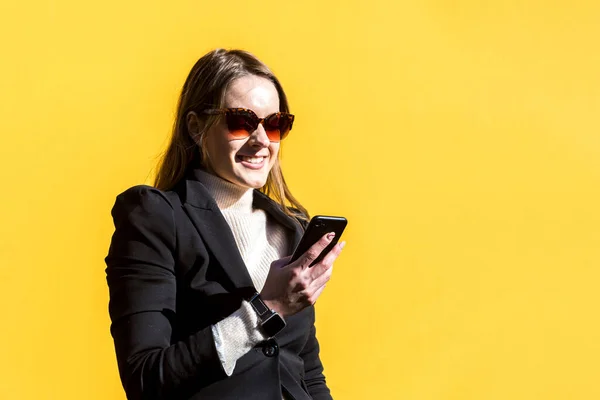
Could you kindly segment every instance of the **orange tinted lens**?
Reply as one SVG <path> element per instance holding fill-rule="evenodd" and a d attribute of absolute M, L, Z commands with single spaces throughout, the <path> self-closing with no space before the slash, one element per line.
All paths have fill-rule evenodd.
<path fill-rule="evenodd" d="M 277 113 L 270 116 L 264 121 L 263 125 L 268 137 L 270 141 L 274 141 L 276 142 L 281 140 L 282 136 L 282 123 L 283 119 L 281 114 Z"/>
<path fill-rule="evenodd" d="M 229 130 L 229 134 L 232 138 L 237 139 L 242 139 L 247 137 L 251 134 L 247 131 L 243 129 L 238 129 L 240 130 Z"/>
<path fill-rule="evenodd" d="M 266 130 L 265 128 L 265 131 L 270 142 L 277 142 L 281 140 L 281 135 L 279 129 L 273 130 Z"/>
<path fill-rule="evenodd" d="M 293 116 L 288 114 L 286 114 L 281 116 L 280 123 L 280 127 L 281 137 L 282 139 L 288 134 L 291 129 L 292 124 L 293 120 Z"/>
<path fill-rule="evenodd" d="M 243 138 L 247 137 L 255 130 L 258 125 L 254 118 L 248 114 L 236 113 L 231 113 L 226 115 L 226 120 L 231 137 L 232 136 L 235 138 Z"/>

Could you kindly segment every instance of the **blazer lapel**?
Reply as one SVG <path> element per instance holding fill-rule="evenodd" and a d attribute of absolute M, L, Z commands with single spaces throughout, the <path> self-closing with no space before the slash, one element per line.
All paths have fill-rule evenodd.
<path fill-rule="evenodd" d="M 183 196 L 182 201 L 184 210 L 203 239 L 208 249 L 216 259 L 232 282 L 235 288 L 245 293 L 254 292 L 254 287 L 250 276 L 236 244 L 233 234 L 214 200 L 206 188 L 192 176 L 186 180 L 183 189 Z M 253 205 L 263 210 L 293 233 L 293 249 L 298 245 L 303 233 L 303 229 L 299 222 L 285 214 L 277 203 L 256 189 L 253 198 Z"/>
<path fill-rule="evenodd" d="M 184 210 L 200 234 L 208 249 L 216 259 L 230 279 L 236 289 L 243 290 L 254 290 L 253 283 L 237 247 L 231 230 L 211 196 L 200 182 L 188 180 L 186 184 L 185 200 L 183 206 Z"/>

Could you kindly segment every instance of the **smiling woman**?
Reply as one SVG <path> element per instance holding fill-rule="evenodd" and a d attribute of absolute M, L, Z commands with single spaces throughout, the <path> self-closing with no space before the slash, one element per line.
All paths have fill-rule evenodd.
<path fill-rule="evenodd" d="M 287 188 L 279 164 L 278 157 L 281 141 L 291 130 L 294 119 L 280 83 L 265 65 L 247 52 L 216 50 L 202 57 L 192 69 L 182 90 L 171 142 L 160 165 L 155 187 L 136 186 L 119 195 L 112 212 L 116 228 L 106 260 L 110 300 L 111 332 L 114 340 L 121 379 L 129 399 L 143 399 L 332 399 L 324 377 L 314 325 L 315 317 L 314 304 L 331 276 L 333 264 L 344 246 L 343 242 L 335 246 L 322 261 L 308 267 L 335 236 L 327 233 L 299 259 L 291 263 L 289 256 L 302 235 L 308 214 Z"/>
<path fill-rule="evenodd" d="M 279 124 L 268 123 L 265 130 L 265 123 L 251 125 L 258 118 L 252 110 L 261 115 L 269 116 L 266 121 L 271 121 L 279 113 L 279 99 L 277 91 L 271 80 L 253 75 L 249 75 L 237 79 L 230 84 L 225 96 L 225 108 L 225 115 L 227 115 L 227 123 L 221 119 L 217 124 L 213 125 L 209 131 L 205 133 L 207 137 L 205 142 L 208 157 L 212 154 L 220 155 L 214 159 L 209 159 L 207 166 L 210 172 L 242 187 L 255 188 L 262 188 L 266 183 L 268 175 L 277 159 L 280 145 L 280 135 Z M 188 114 L 188 128 L 193 136 L 198 137 L 200 123 L 197 114 L 193 111 Z M 242 114 L 243 109 L 249 110 Z M 254 113 L 254 119 L 250 117 Z"/>
<path fill-rule="evenodd" d="M 172 139 L 160 166 L 155 183 L 156 188 L 169 191 L 183 177 L 190 165 L 201 165 L 210 172 L 212 164 L 210 147 L 225 136 L 229 140 L 246 138 L 259 127 L 259 120 L 271 143 L 278 143 L 284 138 L 292 127 L 294 116 L 290 114 L 287 97 L 279 81 L 269 68 L 249 53 L 237 50 L 226 51 L 218 50 L 204 56 L 194 65 L 184 85 L 179 101 Z M 308 217 L 307 211 L 294 197 L 285 182 L 278 162 L 278 149 L 271 159 L 267 182 L 255 187 L 261 187 L 261 191 L 278 202 L 285 213 L 292 217 Z M 253 110 L 254 105 L 259 110 L 270 107 L 279 113 L 267 115 L 262 121 Z M 214 137 L 208 133 L 218 124 L 223 131 L 226 122 L 227 128 L 225 135 Z M 286 202 L 301 212 L 293 215 L 286 206 Z M 251 107 L 235 108 L 234 104 L 241 105 L 256 101 Z M 252 90 L 256 97 L 252 96 L 243 90 Z M 225 155 L 218 151 L 214 154 Z M 249 153 L 255 155 L 254 150 Z"/>

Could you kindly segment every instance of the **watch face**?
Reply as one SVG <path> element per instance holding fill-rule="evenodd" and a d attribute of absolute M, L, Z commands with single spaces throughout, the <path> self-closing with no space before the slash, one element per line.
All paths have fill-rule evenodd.
<path fill-rule="evenodd" d="M 262 322 L 261 326 L 264 332 L 267 336 L 272 337 L 283 329 L 286 325 L 284 320 L 278 313 L 274 313 L 268 318 Z"/>

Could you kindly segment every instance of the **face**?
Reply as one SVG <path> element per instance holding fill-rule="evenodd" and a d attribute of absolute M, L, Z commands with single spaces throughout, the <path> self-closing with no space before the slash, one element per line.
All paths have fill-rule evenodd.
<path fill-rule="evenodd" d="M 209 171 L 232 183 L 248 188 L 260 188 L 265 185 L 269 173 L 277 159 L 280 142 L 270 142 L 262 124 L 248 137 L 243 139 L 232 139 L 223 116 L 217 122 L 207 133 L 205 144 L 209 159 L 207 163 Z M 265 78 L 251 75 L 239 78 L 231 82 L 226 92 L 223 108 L 245 108 L 254 111 L 260 119 L 279 111 L 279 96 L 273 83 Z"/>

